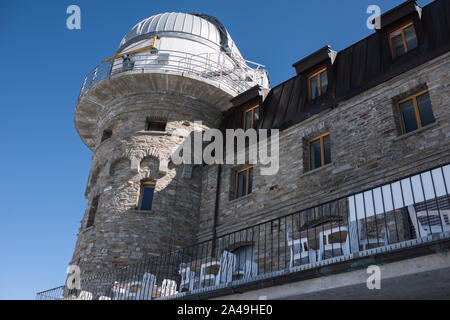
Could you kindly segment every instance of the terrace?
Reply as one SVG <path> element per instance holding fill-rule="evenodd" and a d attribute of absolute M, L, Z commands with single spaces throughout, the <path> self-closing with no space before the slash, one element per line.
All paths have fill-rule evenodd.
<path fill-rule="evenodd" d="M 64 286 L 37 293 L 37 300 L 75 299 L 82 300 L 136 300 L 212 298 L 313 278 L 325 272 L 329 274 L 340 274 L 367 267 L 367 260 L 372 264 L 381 264 L 416 257 L 427 259 L 429 254 L 449 249 L 450 237 L 450 164 L 446 164 L 322 204 L 283 216 L 188 247 L 105 273 L 93 275 L 81 279 L 81 288 L 70 290 Z"/>

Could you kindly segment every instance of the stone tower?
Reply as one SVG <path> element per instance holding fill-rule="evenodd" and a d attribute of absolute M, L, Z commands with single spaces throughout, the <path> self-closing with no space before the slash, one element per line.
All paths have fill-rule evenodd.
<path fill-rule="evenodd" d="M 93 152 L 91 169 L 85 194 L 88 203 L 81 225 L 71 264 L 80 265 L 83 273 L 88 274 L 135 262 L 145 257 L 157 255 L 163 252 L 192 244 L 196 239 L 198 215 L 202 189 L 202 166 L 176 166 L 169 160 L 173 151 L 185 138 L 176 135 L 176 129 L 194 130 L 194 121 L 202 121 L 204 129 L 219 126 L 223 112 L 232 107 L 229 99 L 256 85 L 268 88 L 267 73 L 257 65 L 251 66 L 243 58 L 224 26 L 214 17 L 202 14 L 164 13 L 147 18 L 135 25 L 123 38 L 115 55 L 105 60 L 86 77 L 82 86 L 75 110 L 75 126 L 82 140 Z M 143 205 L 143 194 L 146 187 L 149 192 Z"/>

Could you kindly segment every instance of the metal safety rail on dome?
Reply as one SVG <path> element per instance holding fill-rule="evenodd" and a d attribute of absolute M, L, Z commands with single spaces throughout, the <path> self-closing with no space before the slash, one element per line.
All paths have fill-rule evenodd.
<path fill-rule="evenodd" d="M 88 274 L 80 279 L 80 285 L 78 289 L 58 287 L 38 293 L 36 300 L 59 300 L 64 299 L 93 300 L 199 299 L 245 292 L 273 285 L 280 285 L 321 276 L 326 276 L 363 269 L 372 264 L 381 265 L 422 255 L 447 251 L 450 245 L 450 164 L 447 163 L 375 186 L 371 186 L 345 196 L 325 201 L 315 206 L 302 208 L 285 215 L 280 212 L 261 212 L 268 216 L 278 216 L 186 247 L 178 248 L 157 256 L 150 256 L 139 262 L 105 272 Z M 82 261 L 78 266 L 84 270 Z"/>
<path fill-rule="evenodd" d="M 233 95 L 239 94 L 258 84 L 265 87 L 266 72 L 264 66 L 247 60 L 231 63 L 225 53 L 211 53 L 194 55 L 183 52 L 167 50 L 158 50 L 156 49 L 152 52 L 141 53 L 129 56 L 130 61 L 124 61 L 122 57 L 107 61 L 100 64 L 86 76 L 80 91 L 78 98 L 79 99 L 94 85 L 105 79 L 110 79 L 124 74 L 161 72 L 178 72 L 184 75 L 190 75 L 206 79 L 215 83 L 221 88 Z M 255 69 L 248 67 L 247 63 L 255 66 Z"/>

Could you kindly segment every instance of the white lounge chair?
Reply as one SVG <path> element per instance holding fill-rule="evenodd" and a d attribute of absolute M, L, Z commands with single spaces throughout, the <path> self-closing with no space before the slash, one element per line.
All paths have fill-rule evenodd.
<path fill-rule="evenodd" d="M 322 260 L 333 257 L 343 255 L 350 253 L 350 244 L 348 234 L 348 230 L 346 226 L 336 226 L 329 229 L 319 232 L 319 260 Z M 334 234 L 335 239 L 329 238 Z"/>
<path fill-rule="evenodd" d="M 228 251 L 224 250 L 221 257 L 220 262 L 220 267 L 218 275 L 216 277 L 216 285 L 218 285 L 222 283 L 227 283 L 232 281 L 233 273 L 235 269 L 236 263 L 236 256 L 232 253 Z"/>
<path fill-rule="evenodd" d="M 192 270 L 188 267 L 181 266 L 179 272 L 181 276 L 180 288 L 180 292 L 188 291 L 192 291 L 194 290 L 195 278 L 195 272 L 191 271 Z"/>
<path fill-rule="evenodd" d="M 408 210 L 410 217 L 412 223 L 416 232 L 417 237 L 422 237 L 443 232 L 450 231 L 450 210 L 439 210 L 417 211 L 413 205 L 408 206 Z"/>
<path fill-rule="evenodd" d="M 179 292 L 176 291 L 177 288 L 177 284 L 174 280 L 164 279 L 162 283 L 161 290 L 161 297 L 164 297 L 173 295 Z"/>
<path fill-rule="evenodd" d="M 112 291 L 114 293 L 113 300 L 152 300 L 152 293 L 155 285 L 156 279 L 155 275 L 148 273 L 144 273 L 142 281 L 131 281 L 124 283 L 115 282 Z"/>
<path fill-rule="evenodd" d="M 92 300 L 93 296 L 91 292 L 85 291 L 81 291 L 76 300 Z"/>
<path fill-rule="evenodd" d="M 308 238 L 306 237 L 297 239 L 293 239 L 292 233 L 287 232 L 287 242 L 290 249 L 290 269 L 294 266 L 295 261 L 299 259 L 302 264 L 302 260 L 305 260 L 305 263 L 310 263 L 316 260 L 316 250 L 314 250 L 309 247 Z"/>
<path fill-rule="evenodd" d="M 144 273 L 140 288 L 137 292 L 133 297 L 134 298 L 138 300 L 150 300 L 152 299 L 152 295 L 156 282 L 156 276 L 150 273 L 145 272 L 147 273 Z"/>
<path fill-rule="evenodd" d="M 215 266 L 219 266 L 219 270 L 220 268 L 220 262 L 216 261 L 210 261 L 201 265 L 200 280 L 200 287 L 205 287 L 210 286 L 215 284 L 217 275 L 218 275 L 217 271 L 216 269 L 216 273 L 212 272 L 212 267 Z"/>
<path fill-rule="evenodd" d="M 115 281 L 111 289 L 111 290 L 113 294 L 113 300 L 120 300 L 121 298 L 125 293 L 124 287 L 123 289 L 118 281 Z"/>
<path fill-rule="evenodd" d="M 362 238 L 361 234 L 362 228 L 361 224 L 361 220 L 357 220 L 355 221 L 351 221 L 347 224 L 349 224 L 349 235 L 348 239 L 349 241 L 348 248 L 346 245 L 346 250 L 349 250 L 349 252 L 343 254 L 358 252 L 357 251 L 369 249 L 369 245 L 389 245 L 389 229 L 385 225 L 385 234 L 384 238 L 369 238 L 366 231 L 366 237 Z"/>

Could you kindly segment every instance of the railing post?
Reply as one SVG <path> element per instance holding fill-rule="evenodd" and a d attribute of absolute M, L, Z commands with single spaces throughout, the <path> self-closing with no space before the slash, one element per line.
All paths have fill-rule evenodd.
<path fill-rule="evenodd" d="M 93 78 L 92 76 L 91 83 L 91 87 L 94 83 L 95 85 L 96 76 L 97 78 L 98 67 L 96 67 L 94 71 Z"/>

